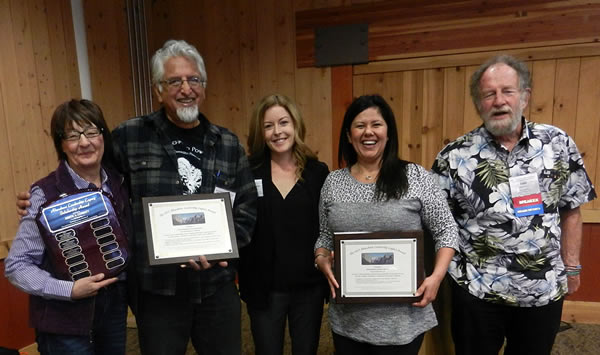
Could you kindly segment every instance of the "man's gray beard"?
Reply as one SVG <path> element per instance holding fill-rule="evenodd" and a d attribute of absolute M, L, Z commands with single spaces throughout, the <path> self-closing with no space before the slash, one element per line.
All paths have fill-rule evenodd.
<path fill-rule="evenodd" d="M 198 119 L 199 112 L 198 108 L 197 104 L 196 106 L 177 108 L 177 115 L 180 121 L 184 122 L 185 123 L 192 123 Z"/>
<path fill-rule="evenodd" d="M 504 122 L 500 125 L 492 120 L 487 120 L 482 118 L 484 122 L 485 127 L 493 136 L 498 137 L 506 136 L 512 134 L 516 129 L 521 119 L 522 115 L 522 109 L 519 108 L 515 111 L 513 113 L 509 124 L 507 126 Z"/>

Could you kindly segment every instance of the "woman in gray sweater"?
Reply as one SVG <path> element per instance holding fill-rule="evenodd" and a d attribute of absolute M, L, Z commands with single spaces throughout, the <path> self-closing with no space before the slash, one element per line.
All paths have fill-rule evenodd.
<path fill-rule="evenodd" d="M 390 107 L 381 96 L 373 95 L 356 98 L 346 112 L 340 136 L 339 151 L 339 160 L 346 163 L 346 167 L 331 173 L 327 178 L 322 189 L 319 208 L 320 218 L 320 235 L 315 245 L 315 264 L 324 274 L 328 280 L 333 298 L 339 290 L 339 286 L 332 271 L 333 259 L 333 236 L 334 232 L 428 230 L 433 237 L 437 254 L 433 273 L 424 279 L 417 291 L 417 296 L 423 296 L 419 302 L 411 303 L 330 304 L 329 315 L 336 354 L 417 354 L 422 343 L 425 332 L 438 324 L 431 304 L 457 247 L 457 227 L 443 195 L 427 171 L 421 166 L 398 159 L 398 138 L 394 115 Z"/>

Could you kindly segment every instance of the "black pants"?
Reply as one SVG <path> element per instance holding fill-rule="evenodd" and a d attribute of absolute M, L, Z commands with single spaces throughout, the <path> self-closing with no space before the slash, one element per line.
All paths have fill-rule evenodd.
<path fill-rule="evenodd" d="M 393 345 L 383 346 L 360 342 L 351 339 L 332 332 L 335 351 L 335 355 L 413 355 L 417 355 L 424 339 L 424 333 L 419 335 L 410 343 L 402 345 Z"/>
<path fill-rule="evenodd" d="M 269 306 L 264 309 L 257 309 L 248 304 L 248 311 L 251 322 L 251 327 L 255 348 L 256 355 L 278 355 L 283 354 L 284 335 L 286 318 L 288 322 L 293 355 L 312 355 L 317 353 L 319 341 L 324 299 L 324 289 L 320 284 L 289 292 L 270 292 L 269 297 Z"/>
<path fill-rule="evenodd" d="M 515 307 L 496 304 L 476 298 L 452 281 L 452 335 L 455 345 L 456 355 L 497 355 L 506 340 L 505 355 L 547 355 L 551 353 L 552 347 L 559 328 L 562 311 L 563 299 L 541 307 Z"/>
<path fill-rule="evenodd" d="M 184 355 L 190 338 L 198 355 L 239 355 L 241 351 L 241 306 L 237 288 L 232 280 L 218 289 L 214 295 L 206 298 L 200 304 L 192 303 L 185 297 L 155 295 L 144 292 L 140 294 L 138 311 L 136 317 L 141 354 L 158 355 Z"/>

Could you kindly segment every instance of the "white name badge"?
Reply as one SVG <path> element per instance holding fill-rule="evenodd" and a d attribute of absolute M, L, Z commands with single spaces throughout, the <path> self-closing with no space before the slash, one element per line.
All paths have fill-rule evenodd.
<path fill-rule="evenodd" d="M 258 196 L 259 197 L 263 197 L 264 195 L 263 188 L 263 184 L 262 179 L 255 179 L 254 181 L 255 183 Z"/>
<path fill-rule="evenodd" d="M 214 193 L 229 193 L 231 202 L 232 207 L 233 206 L 236 194 L 235 192 L 223 188 L 217 187 L 215 187 Z"/>
<path fill-rule="evenodd" d="M 521 176 L 510 177 L 509 181 L 515 214 L 517 217 L 521 217 L 540 214 L 544 214 L 542 198 L 537 174 L 533 173 L 529 173 Z"/>

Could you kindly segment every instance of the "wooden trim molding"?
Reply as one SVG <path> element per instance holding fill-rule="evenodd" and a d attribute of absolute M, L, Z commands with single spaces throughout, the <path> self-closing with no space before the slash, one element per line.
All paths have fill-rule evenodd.
<path fill-rule="evenodd" d="M 585 209 L 581 209 L 583 223 L 600 223 L 600 210 Z"/>
<path fill-rule="evenodd" d="M 588 38 L 581 43 L 560 45 L 555 45 L 514 49 L 481 51 L 473 53 L 452 54 L 442 55 L 438 54 L 430 56 L 410 58 L 372 62 L 368 64 L 355 65 L 353 73 L 356 75 L 418 70 L 442 68 L 475 65 L 479 65 L 491 57 L 498 54 L 508 54 L 526 60 L 546 60 L 579 57 L 596 56 L 600 55 L 600 42 Z"/>
<path fill-rule="evenodd" d="M 563 307 L 562 320 L 566 322 L 572 323 L 595 324 L 600 324 L 600 302 L 592 302 L 570 301 L 565 301 Z"/>

